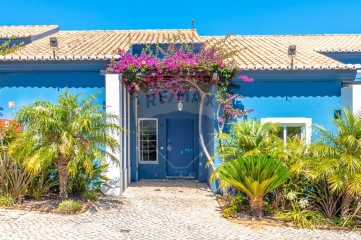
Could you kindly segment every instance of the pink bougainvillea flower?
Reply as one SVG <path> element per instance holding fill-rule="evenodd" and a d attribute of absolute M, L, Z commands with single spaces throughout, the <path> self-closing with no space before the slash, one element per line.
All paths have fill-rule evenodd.
<path fill-rule="evenodd" d="M 167 50 L 154 52 L 148 51 L 139 55 L 131 53 L 121 49 L 115 51 L 119 55 L 119 59 L 108 64 L 108 71 L 116 73 L 123 73 L 123 81 L 128 91 L 133 95 L 137 95 L 143 92 L 151 92 L 154 94 L 170 89 L 173 94 L 177 94 L 177 98 L 181 99 L 187 91 L 194 90 L 194 85 L 203 86 L 207 84 L 212 85 L 217 84 L 217 92 L 222 92 L 216 97 L 216 101 L 222 106 L 223 110 L 217 118 L 220 124 L 225 123 L 226 118 L 234 118 L 241 117 L 253 110 L 245 110 L 237 109 L 233 103 L 242 96 L 235 94 L 228 94 L 228 87 L 232 80 L 241 69 L 230 62 L 224 61 L 224 55 L 217 47 L 208 47 L 204 45 L 197 51 L 190 45 L 189 48 L 179 48 L 172 46 Z M 243 75 L 238 78 L 245 82 L 253 82 L 252 78 Z M 212 77 L 214 73 L 218 73 L 216 80 Z"/>
<path fill-rule="evenodd" d="M 241 75 L 239 79 L 240 79 L 244 82 L 252 82 L 255 80 L 252 78 L 247 77 L 249 76 Z"/>

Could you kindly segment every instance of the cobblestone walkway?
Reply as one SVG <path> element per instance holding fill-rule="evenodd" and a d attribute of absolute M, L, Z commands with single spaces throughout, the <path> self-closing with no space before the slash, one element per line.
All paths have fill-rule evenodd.
<path fill-rule="evenodd" d="M 255 229 L 230 222 L 220 217 L 219 210 L 217 203 L 206 185 L 188 181 L 141 181 L 128 188 L 121 199 L 122 203 L 116 208 L 70 216 L 10 210 L 0 210 L 0 239 L 32 239 L 36 240 L 49 239 L 90 239 L 94 240 L 103 239 L 221 239 L 238 239 L 242 240 L 261 239 L 330 239 L 334 240 L 361 239 L 360 233 L 355 232 L 312 230 L 297 229 L 284 227 L 264 227 Z"/>

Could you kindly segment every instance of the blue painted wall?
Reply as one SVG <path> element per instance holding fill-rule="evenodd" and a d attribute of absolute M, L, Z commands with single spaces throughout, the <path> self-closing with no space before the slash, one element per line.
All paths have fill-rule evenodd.
<path fill-rule="evenodd" d="M 268 117 L 303 117 L 312 118 L 312 123 L 316 124 L 320 124 L 330 129 L 333 129 L 332 120 L 334 116 L 334 110 L 340 110 L 342 81 L 350 81 L 355 80 L 356 70 L 337 70 L 339 71 L 325 70 L 321 71 L 315 70 L 311 71 L 247 71 L 241 73 L 254 78 L 254 83 L 243 83 L 235 80 L 235 84 L 241 85 L 239 89 L 232 89 L 232 91 L 245 97 L 240 99 L 245 109 L 254 108 L 253 112 L 246 117 L 258 119 Z"/>
<path fill-rule="evenodd" d="M 76 71 L 76 63 L 74 66 L 70 64 L 69 68 L 60 71 L 56 71 L 56 69 L 47 68 L 30 71 L 26 70 L 29 66 L 25 63 L 21 64 L 17 63 L 18 71 L 12 70 L 14 66 L 11 62 L 6 68 L 6 64 L 2 64 L 0 71 L 0 118 L 12 118 L 19 107 L 31 104 L 38 100 L 43 100 L 55 102 L 59 93 L 64 92 L 67 87 L 72 93 L 80 93 L 84 95 L 84 97 L 90 94 L 98 93 L 97 104 L 104 104 L 105 98 L 105 85 L 104 76 L 100 76 L 100 69 L 90 69 L 87 71 Z M 15 108 L 8 108 L 8 102 L 15 102 Z M 8 72 L 4 70 L 8 68 Z"/>
<path fill-rule="evenodd" d="M 159 163 L 155 164 L 138 164 L 138 179 L 162 179 L 166 178 L 166 168 L 167 154 L 166 150 L 167 144 L 167 135 L 166 122 L 167 118 L 184 118 L 193 119 L 194 129 L 193 133 L 194 139 L 194 166 L 196 171 L 198 172 L 196 177 L 200 182 L 205 182 L 207 178 L 207 174 L 205 166 L 205 159 L 200 147 L 198 129 L 198 120 L 199 98 L 193 92 L 189 92 L 183 97 L 184 107 L 182 111 L 178 111 L 176 96 L 170 93 L 162 94 L 163 103 L 160 103 L 159 95 L 154 96 L 150 96 L 143 94 L 136 99 L 139 105 L 137 109 L 138 114 L 138 118 L 158 118 L 158 157 Z M 214 105 L 213 98 L 209 97 L 205 103 L 205 112 L 203 116 L 203 124 L 204 122 L 203 132 L 206 138 L 207 144 L 211 141 L 214 130 L 213 125 L 213 115 L 206 115 L 213 112 L 208 109 L 213 109 Z M 133 169 L 133 174 L 132 178 L 134 179 L 136 173 Z M 214 145 L 210 144 L 209 147 L 212 149 Z M 184 134 L 188 134 L 185 131 Z"/>
<path fill-rule="evenodd" d="M 267 117 L 303 117 L 312 118 L 312 124 L 320 124 L 330 129 L 333 129 L 332 120 L 335 111 L 340 109 L 341 82 L 335 81 L 316 81 L 312 82 L 308 81 L 283 81 L 275 82 L 257 81 L 256 79 L 254 83 L 241 83 L 241 89 L 235 92 L 243 95 L 245 97 L 241 101 L 245 109 L 253 108 L 255 110 L 247 116 L 250 119 L 259 119 Z"/>
<path fill-rule="evenodd" d="M 334 110 L 338 110 L 340 106 L 340 98 L 342 81 L 355 80 L 356 70 L 339 71 L 251 71 L 242 73 L 255 79 L 255 83 L 241 83 L 235 80 L 235 84 L 239 84 L 241 88 L 231 90 L 246 97 L 241 99 L 244 109 L 255 108 L 254 112 L 247 117 L 252 118 L 275 117 L 310 117 L 314 123 L 321 124 L 330 128 Z M 98 93 L 98 104 L 104 104 L 105 96 L 104 76 L 100 76 L 100 70 L 105 69 L 105 61 L 53 61 L 36 62 L 8 62 L 0 64 L 0 118 L 11 118 L 20 106 L 30 104 L 37 100 L 45 100 L 55 102 L 58 94 L 68 88 L 74 93 L 81 93 L 85 96 L 94 93 Z M 166 118 L 190 118 L 194 120 L 194 149 L 198 169 L 197 179 L 202 182 L 207 182 L 211 169 L 205 167 L 206 159 L 199 144 L 198 125 L 198 117 L 199 99 L 189 92 L 184 98 L 184 108 L 182 112 L 178 112 L 176 97 L 169 94 L 163 94 L 163 103 L 161 103 L 158 95 L 154 97 L 143 95 L 131 100 L 131 123 L 129 131 L 131 135 L 131 147 L 129 152 L 131 159 L 133 181 L 143 178 L 157 178 L 161 179 L 166 177 L 166 164 L 165 160 L 166 148 Z M 159 140 L 158 147 L 163 146 L 163 150 L 159 150 L 159 164 L 137 164 L 136 157 L 136 115 L 140 118 L 147 118 L 154 117 L 159 119 Z M 213 98 L 209 97 L 205 102 L 203 118 L 203 133 L 211 155 L 213 155 L 217 144 L 214 140 L 214 134 L 216 127 L 215 111 L 216 107 Z M 16 103 L 16 108 L 8 108 L 9 101 Z M 141 107 L 136 108 L 136 101 Z"/>
<path fill-rule="evenodd" d="M 240 85 L 240 88 L 233 88 L 232 92 L 246 96 L 241 101 L 244 109 L 254 108 L 254 112 L 246 117 L 258 119 L 266 117 L 303 117 L 312 118 L 313 123 L 323 125 L 328 128 L 332 129 L 332 119 L 334 116 L 334 111 L 340 109 L 340 100 L 342 81 L 354 80 L 356 71 L 352 70 L 344 71 L 253 71 L 242 73 L 255 79 L 255 83 L 243 83 L 237 80 L 233 81 L 236 85 Z M 160 105 L 158 97 L 147 97 L 143 96 L 138 99 L 140 106 L 138 109 L 138 117 L 155 117 L 159 118 L 159 142 L 159 146 L 166 147 L 165 131 L 161 129 L 165 122 L 166 117 L 186 117 L 193 114 L 196 122 L 198 113 L 198 102 L 193 106 L 190 99 L 190 104 L 185 103 L 185 108 L 183 112 L 179 113 L 176 109 L 177 108 L 175 98 L 169 101 L 170 97 L 163 97 L 164 103 Z M 205 101 L 212 106 L 205 109 L 203 133 L 206 139 L 206 143 L 211 143 L 208 147 L 212 155 L 216 154 L 215 150 L 217 146 L 213 133 L 216 131 L 215 106 L 214 101 Z M 163 154 L 160 150 L 159 165 L 138 165 L 139 178 L 165 178 L 166 164 L 161 159 L 164 159 L 165 149 Z M 207 171 L 201 173 L 206 181 L 212 172 L 211 168 L 199 167 Z M 206 159 L 199 146 L 200 165 L 205 164 Z M 209 183 L 215 192 L 216 190 L 215 185 Z M 215 162 L 217 166 L 221 163 L 216 159 Z"/>

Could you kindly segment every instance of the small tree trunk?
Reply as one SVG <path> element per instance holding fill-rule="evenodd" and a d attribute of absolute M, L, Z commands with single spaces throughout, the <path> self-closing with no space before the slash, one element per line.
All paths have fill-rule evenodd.
<path fill-rule="evenodd" d="M 342 198 L 341 211 L 341 216 L 343 219 L 347 219 L 350 209 L 350 208 L 352 201 L 352 195 L 351 195 L 346 191 L 343 196 Z"/>
<path fill-rule="evenodd" d="M 262 198 L 260 197 L 255 197 L 250 200 L 250 206 L 252 210 L 255 217 L 261 219 L 263 216 L 263 210 L 264 202 Z"/>
<path fill-rule="evenodd" d="M 68 176 L 68 172 L 67 163 L 68 163 L 67 159 L 63 157 L 59 154 L 58 156 L 58 160 L 57 167 L 59 175 L 59 186 L 60 190 L 59 197 L 63 200 L 68 198 L 67 187 Z"/>
<path fill-rule="evenodd" d="M 200 141 L 203 151 L 206 156 L 208 161 L 210 161 L 210 163 L 215 170 L 216 167 L 211 159 L 212 159 L 209 153 L 205 144 L 203 135 L 202 126 L 203 108 L 204 102 L 206 95 L 207 94 L 201 91 L 200 90 L 201 96 L 201 98 L 199 108 L 199 133 Z"/>

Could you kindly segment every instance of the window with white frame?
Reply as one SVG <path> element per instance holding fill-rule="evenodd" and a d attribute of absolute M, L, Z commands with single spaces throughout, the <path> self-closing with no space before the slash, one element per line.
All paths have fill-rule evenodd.
<path fill-rule="evenodd" d="M 310 118 L 262 118 L 260 123 L 272 123 L 279 124 L 281 127 L 279 134 L 278 132 L 279 137 L 283 139 L 286 144 L 287 138 L 298 136 L 300 139 L 305 140 L 306 144 L 307 144 L 311 143 L 312 127 L 312 119 Z"/>
<path fill-rule="evenodd" d="M 158 123 L 157 119 L 151 118 L 140 118 L 142 119 L 138 119 L 138 133 L 139 155 L 139 162 L 142 163 L 157 163 L 158 161 L 157 147 L 158 145 Z"/>

